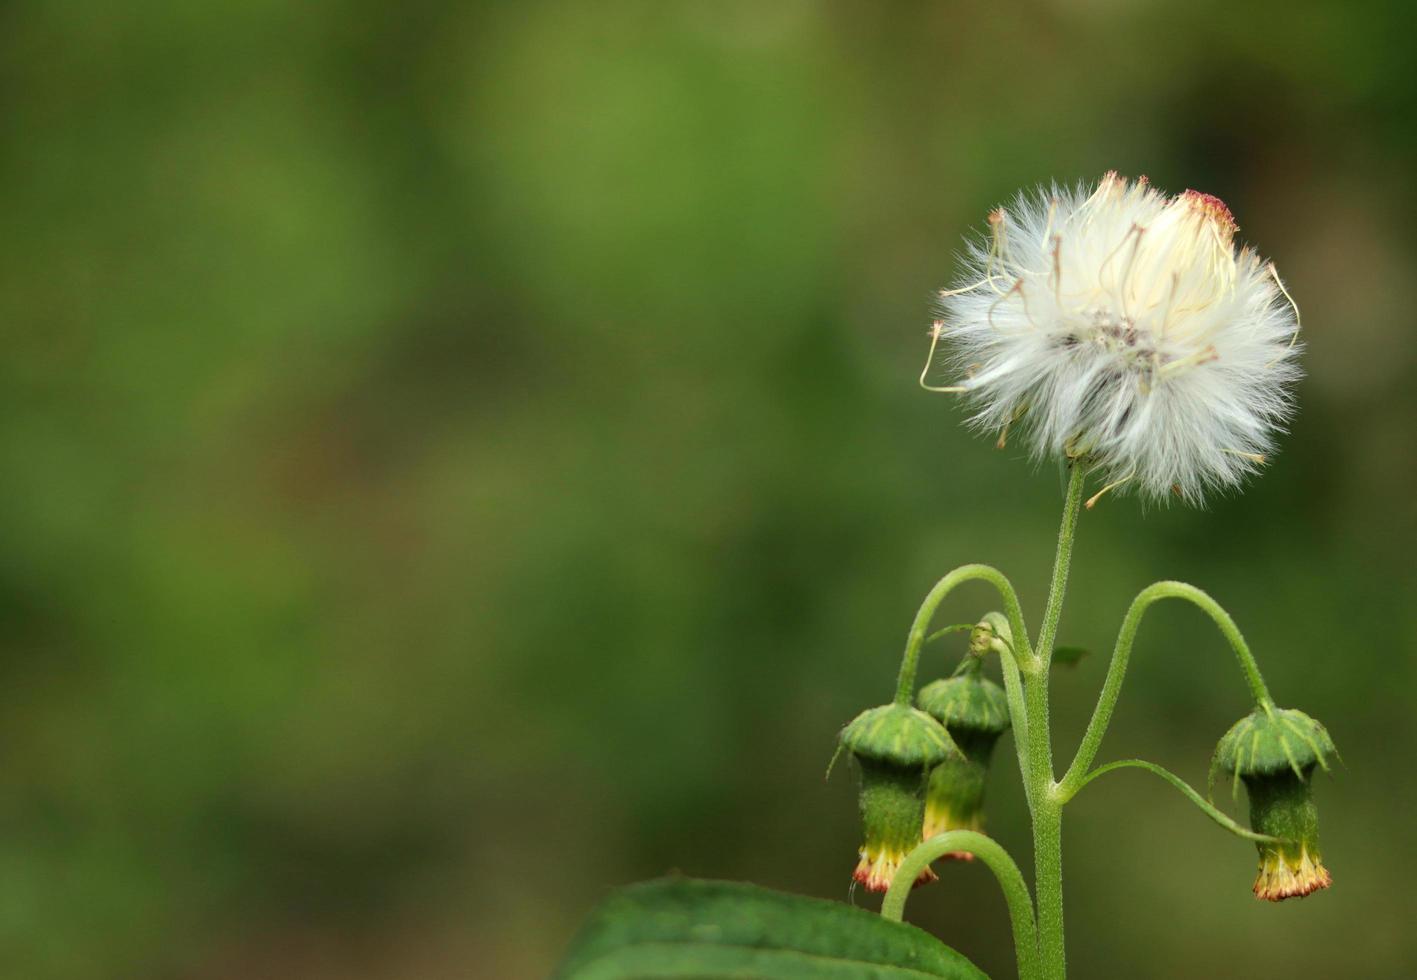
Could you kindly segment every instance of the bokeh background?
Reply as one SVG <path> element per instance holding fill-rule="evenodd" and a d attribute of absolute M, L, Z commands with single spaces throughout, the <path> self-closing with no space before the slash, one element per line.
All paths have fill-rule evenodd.
<path fill-rule="evenodd" d="M 1249 895 L 1255 856 L 1150 777 L 1125 772 L 1095 785 L 1069 810 L 1065 844 L 1072 962 L 1077 977 L 1417 976 L 1413 612 L 1417 113 L 1412 4 L 1075 1 L 1006 4 L 758 2 L 74 2 L 14 0 L 0 7 L 0 634 L 0 973 L 24 978 L 536 978 L 548 973 L 585 913 L 615 885 L 677 869 L 847 900 L 857 831 L 850 771 L 822 780 L 837 728 L 888 695 L 909 619 L 935 577 L 970 559 L 1002 565 L 1038 618 L 1060 503 L 1059 475 L 965 433 L 956 403 L 918 389 L 932 290 L 953 281 L 959 237 L 1021 186 L 1122 172 L 1219 194 L 1284 274 L 1304 312 L 1307 375 L 1292 435 L 1247 492 L 1199 511 L 1112 498 L 1084 516 L 1062 640 L 1100 651 L 1055 682 L 1060 755 L 1076 743 L 1129 597 L 1157 577 L 1190 579 L 1224 601 L 1246 629 L 1279 698 L 1328 722 L 1347 765 L 1318 789 L 1332 891 L 1272 908 Z M 1248 706 L 1231 654 L 1203 617 L 1179 604 L 1150 614 L 1103 758 L 1146 755 L 1201 783 L 1213 742 Z M 1000 978 L 1013 970 L 1001 898 L 981 867 L 953 867 L 909 912 Z M 1004 746 L 991 790 L 992 832 L 1027 860 L 1022 801 Z M 974 618 L 993 603 L 980 586 L 950 599 L 943 621 Z"/>

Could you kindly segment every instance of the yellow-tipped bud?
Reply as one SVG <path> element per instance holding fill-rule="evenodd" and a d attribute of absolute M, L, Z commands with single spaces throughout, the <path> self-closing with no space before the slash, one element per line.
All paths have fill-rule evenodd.
<path fill-rule="evenodd" d="M 924 785 L 929 770 L 946 759 L 962 757 L 943 726 L 925 713 L 907 706 L 893 704 L 865 711 L 843 730 L 840 743 L 854 755 L 861 773 L 860 806 L 865 835 L 853 877 L 870 891 L 887 891 L 902 861 L 920 841 L 924 815 Z M 928 867 L 916 881 L 917 885 L 936 879 Z"/>
<path fill-rule="evenodd" d="M 1327 767 L 1327 757 L 1335 752 L 1332 740 L 1322 725 L 1302 712 L 1263 705 L 1229 730 L 1217 747 L 1213 771 L 1224 770 L 1246 786 L 1250 802 L 1251 827 L 1255 832 L 1279 839 L 1274 842 L 1258 842 L 1259 870 L 1252 889 L 1257 898 L 1274 902 L 1307 895 L 1330 886 L 1332 878 L 1322 862 L 1319 840 L 1317 810 L 1312 797 L 1312 774 L 1317 766 Z"/>
<path fill-rule="evenodd" d="M 960 673 L 953 677 L 933 682 L 922 689 L 916 700 L 920 708 L 943 724 L 963 753 L 960 757 L 943 760 L 932 769 L 927 787 L 922 837 L 926 839 L 951 830 L 982 830 L 984 822 L 983 806 L 989 761 L 998 737 L 1011 726 L 1006 695 L 1002 688 L 982 675 L 980 657 L 971 653 Z M 943 855 L 944 859 L 972 859 L 972 855 L 962 852 L 951 852 Z"/>

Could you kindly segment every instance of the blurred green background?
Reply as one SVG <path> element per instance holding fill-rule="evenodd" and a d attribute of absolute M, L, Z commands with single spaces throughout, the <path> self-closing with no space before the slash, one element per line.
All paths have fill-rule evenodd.
<path fill-rule="evenodd" d="M 1058 475 L 964 432 L 957 403 L 918 389 L 932 290 L 952 282 L 960 236 L 1021 186 L 1120 171 L 1223 196 L 1249 239 L 1276 260 L 1304 312 L 1307 378 L 1292 435 L 1246 493 L 1197 511 L 1112 498 L 1084 516 L 1062 640 L 1106 652 L 1131 595 L 1157 577 L 1193 580 L 1227 604 L 1249 635 L 1278 698 L 1328 722 L 1347 764 L 1318 790 L 1333 890 L 1273 908 L 1250 897 L 1254 849 L 1217 830 L 1162 783 L 1132 772 L 1099 781 L 1069 810 L 1065 844 L 1071 958 L 1077 977 L 1416 976 L 1414 804 L 1414 491 L 1417 84 L 1411 4 L 1064 2 L 1010 4 L 730 2 L 722 3 L 17 2 L 0 5 L 0 454 L 0 974 L 29 978 L 543 977 L 587 911 L 615 885 L 676 869 L 845 899 L 858 835 L 850 772 L 822 779 L 839 725 L 889 694 L 909 619 L 934 578 L 965 560 L 1000 564 L 1038 619 L 1061 499 Z M 1200 783 L 1214 741 L 1248 706 L 1229 650 L 1200 614 L 1176 604 L 1150 614 L 1103 759 L 1142 754 Z M 951 867 L 909 913 L 999 977 L 1013 975 L 1002 900 L 982 867 Z M 1060 755 L 1075 745 L 1106 666 L 1102 651 L 1055 682 Z M 992 833 L 1027 860 L 1022 800 L 1004 747 L 991 789 Z M 994 604 L 977 585 L 949 600 L 942 621 L 969 620 Z"/>

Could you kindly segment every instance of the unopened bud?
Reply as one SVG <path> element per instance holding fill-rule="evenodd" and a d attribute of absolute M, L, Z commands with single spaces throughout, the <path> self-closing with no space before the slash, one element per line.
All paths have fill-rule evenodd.
<path fill-rule="evenodd" d="M 861 782 L 859 801 L 865 836 L 853 877 L 870 891 L 887 891 L 903 859 L 921 840 L 924 811 L 924 788 L 927 772 L 946 759 L 961 756 L 944 727 L 924 712 L 906 706 L 893 704 L 864 711 L 841 732 L 841 745 L 852 753 L 860 768 Z M 914 884 L 935 880 L 935 874 L 926 868 Z"/>
<path fill-rule="evenodd" d="M 1011 726 L 1005 691 L 998 685 L 982 675 L 980 659 L 971 655 L 961 673 L 953 677 L 936 681 L 922 689 L 917 699 L 919 707 L 941 723 L 962 751 L 961 756 L 944 760 L 935 766 L 928 781 L 922 837 L 927 839 L 947 831 L 959 829 L 981 831 L 984 823 L 983 805 L 990 757 L 1001 734 Z M 942 856 L 946 859 L 973 859 L 967 852 L 951 852 Z"/>
<path fill-rule="evenodd" d="M 1294 897 L 1302 897 L 1331 885 L 1331 875 L 1322 863 L 1319 841 L 1317 810 L 1312 797 L 1312 773 L 1317 766 L 1327 769 L 1327 757 L 1336 753 L 1334 745 L 1323 725 L 1301 712 L 1262 705 L 1228 731 L 1217 747 L 1211 773 L 1222 771 L 1245 783 L 1249 797 L 1251 827 L 1255 832 L 1278 838 L 1279 842 L 1258 842 L 1259 870 L 1252 889 L 1258 898 L 1275 902 Z"/>

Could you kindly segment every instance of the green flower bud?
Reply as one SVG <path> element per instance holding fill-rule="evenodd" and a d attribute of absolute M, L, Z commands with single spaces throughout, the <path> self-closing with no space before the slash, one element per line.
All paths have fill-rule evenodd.
<path fill-rule="evenodd" d="M 1251 827 L 1256 832 L 1281 839 L 1276 843 L 1257 843 L 1260 867 L 1252 890 L 1258 898 L 1274 902 L 1307 895 L 1331 885 L 1331 876 L 1322 863 L 1317 822 L 1317 809 L 1312 798 L 1311 777 L 1316 765 L 1327 769 L 1327 757 L 1337 752 L 1324 726 L 1302 712 L 1262 705 L 1228 731 L 1217 746 L 1211 774 L 1224 770 L 1245 783 L 1249 795 Z"/>
<path fill-rule="evenodd" d="M 962 757 L 943 760 L 931 771 L 927 787 L 922 836 L 927 839 L 950 830 L 963 829 L 981 831 L 984 823 L 983 807 L 989 760 L 1000 735 L 1011 726 L 1005 690 L 982 674 L 979 661 L 971 657 L 962 674 L 928 684 L 917 697 L 918 706 L 944 725 L 952 738 L 962 751 Z M 943 858 L 973 860 L 973 855 L 965 852 L 949 852 Z"/>
<path fill-rule="evenodd" d="M 851 752 L 861 772 L 860 808 L 864 827 L 864 840 L 853 877 L 870 891 L 886 892 L 903 858 L 920 842 L 924 813 L 924 785 L 927 772 L 945 759 L 961 755 L 943 726 L 923 712 L 906 706 L 893 704 L 864 711 L 841 732 L 841 746 Z M 919 885 L 936 879 L 928 867 L 914 883 Z"/>

